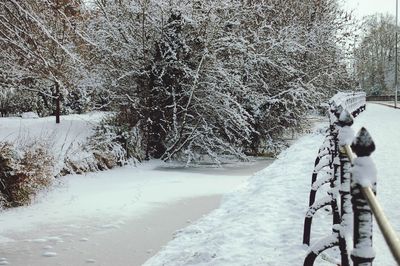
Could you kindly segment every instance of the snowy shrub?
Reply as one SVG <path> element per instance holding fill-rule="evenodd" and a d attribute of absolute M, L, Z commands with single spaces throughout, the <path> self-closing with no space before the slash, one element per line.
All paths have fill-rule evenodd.
<path fill-rule="evenodd" d="M 2 204 L 5 207 L 21 206 L 30 203 L 34 198 L 37 192 L 42 190 L 49 186 L 54 178 L 53 172 L 54 166 L 54 159 L 49 150 L 48 146 L 44 143 L 37 142 L 33 142 L 29 144 L 19 147 L 6 143 L 0 144 L 0 178 L 1 184 L 0 188 Z"/>
<path fill-rule="evenodd" d="M 81 174 L 87 172 L 105 170 L 142 160 L 144 157 L 142 142 L 142 136 L 139 128 L 135 126 L 131 126 L 132 123 L 131 116 L 126 114 L 129 112 L 125 110 L 114 114 L 107 116 L 94 128 L 94 132 L 85 142 L 81 143 L 73 142 L 68 148 L 65 154 L 64 160 L 60 172 L 61 175 L 72 174 Z"/>
<path fill-rule="evenodd" d="M 87 153 L 91 153 L 96 163 L 97 170 L 109 169 L 119 165 L 123 165 L 128 163 L 131 161 L 142 160 L 144 156 L 143 151 L 141 135 L 140 130 L 134 126 L 130 126 L 130 123 L 126 119 L 126 115 L 121 112 L 107 117 L 95 128 L 95 132 L 88 142 L 84 149 Z"/>
<path fill-rule="evenodd" d="M 110 103 L 105 99 L 100 98 L 108 95 L 102 95 L 98 92 L 94 90 L 92 92 L 90 88 L 73 87 L 72 86 L 67 90 L 63 90 L 61 97 L 62 103 L 61 110 L 61 114 L 65 115 L 72 114 L 81 114 L 89 112 L 96 109 L 99 106 L 106 106 Z M 53 107 L 49 110 L 52 115 L 54 112 Z M 98 108 L 103 110 L 106 108 L 102 108 Z"/>
<path fill-rule="evenodd" d="M 100 170 L 97 162 L 94 156 L 93 152 L 87 151 L 87 143 L 72 142 L 66 151 L 63 161 L 62 165 L 60 168 L 59 174 L 63 176 L 69 174 L 82 174 L 86 172 L 92 172 Z"/>
<path fill-rule="evenodd" d="M 105 170 L 126 164 L 128 160 L 126 158 L 126 153 L 120 145 L 112 143 L 105 143 L 102 138 L 94 137 L 88 143 L 80 144 L 73 144 L 74 149 L 69 149 L 65 155 L 63 167 L 60 172 L 61 175 L 74 174 L 82 174 L 86 172 L 91 172 Z"/>
<path fill-rule="evenodd" d="M 0 210 L 5 208 L 7 206 L 7 202 L 6 199 L 2 193 L 0 193 Z"/>
<path fill-rule="evenodd" d="M 19 205 L 22 205 L 31 201 L 34 195 L 39 191 L 49 186 L 54 178 L 53 173 L 53 169 L 54 159 L 47 146 L 42 143 L 34 143 L 24 148 L 22 156 L 19 162 L 19 168 L 15 175 L 15 182 L 10 188 L 13 192 L 12 198 L 15 203 Z"/>
<path fill-rule="evenodd" d="M 49 112 L 45 110 L 45 103 L 42 97 L 38 97 L 38 93 L 25 90 L 7 89 L 3 89 L 0 93 L 0 110 L 1 116 L 15 115 L 27 112 L 34 112 L 42 116 L 49 115 Z"/>
<path fill-rule="evenodd" d="M 14 169 L 17 170 L 18 166 L 17 162 L 18 158 L 18 154 L 16 153 L 14 148 L 11 144 L 7 143 L 1 143 L 0 146 L 0 191 L 1 205 L 6 207 L 11 200 L 11 195 L 10 184 L 13 181 Z"/>

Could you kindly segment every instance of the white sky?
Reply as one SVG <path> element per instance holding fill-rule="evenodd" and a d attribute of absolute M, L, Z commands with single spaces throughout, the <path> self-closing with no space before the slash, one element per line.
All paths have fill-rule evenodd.
<path fill-rule="evenodd" d="M 381 13 L 389 13 L 393 15 L 394 17 L 395 13 L 396 5 L 396 0 L 342 0 L 346 9 L 354 9 L 354 14 L 358 17 L 356 18 L 361 18 L 366 15 L 370 15 L 378 12 Z M 399 8 L 400 6 L 400 0 L 399 2 Z"/>

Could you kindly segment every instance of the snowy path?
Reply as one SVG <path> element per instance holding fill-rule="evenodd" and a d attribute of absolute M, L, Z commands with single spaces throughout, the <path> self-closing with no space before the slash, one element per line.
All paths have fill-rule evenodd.
<path fill-rule="evenodd" d="M 62 184 L 43 197 L 39 202 L 30 206 L 8 210 L 0 213 L 0 265 L 43 266 L 48 265 L 78 266 L 93 263 L 97 265 L 140 265 L 157 251 L 172 238 L 175 231 L 187 225 L 188 220 L 195 220 L 218 206 L 221 194 L 231 191 L 241 184 L 253 173 L 269 164 L 271 160 L 259 160 L 252 163 L 240 163 L 217 169 L 171 169 L 169 165 L 157 161 L 153 161 L 136 167 L 126 167 L 98 173 L 91 173 L 84 176 L 67 176 L 62 178 Z"/>
<path fill-rule="evenodd" d="M 180 231 L 176 238 L 172 241 L 159 253 L 148 261 L 145 265 L 278 265 L 283 266 L 302 265 L 306 251 L 302 245 L 302 230 L 304 216 L 308 202 L 308 194 L 310 186 L 310 178 L 316 153 L 323 140 L 323 135 L 319 133 L 313 133 L 302 138 L 281 154 L 275 162 L 249 179 L 248 184 L 239 192 L 231 193 L 225 197 L 221 207 L 199 221 Z M 364 125 L 370 132 L 376 142 L 377 150 L 373 155 L 378 171 L 378 196 L 389 218 L 399 233 L 400 231 L 400 213 L 397 208 L 400 201 L 400 194 L 397 190 L 400 186 L 400 166 L 399 162 L 400 144 L 400 111 L 380 105 L 369 104 L 366 111 L 357 118 L 353 129 L 357 130 Z M 381 266 L 391 266 L 395 264 L 375 224 L 375 248 L 377 252 L 375 264 Z M 327 213 L 322 211 L 314 218 L 312 241 L 330 233 L 330 224 L 331 218 Z M 332 265 L 318 259 L 316 265 Z"/>
<path fill-rule="evenodd" d="M 378 172 L 377 195 L 379 200 L 384 208 L 385 212 L 396 231 L 400 234 L 400 212 L 399 208 L 400 200 L 400 115 L 400 109 L 395 109 L 380 105 L 371 104 L 367 106 L 367 111 L 357 119 L 353 128 L 357 130 L 363 126 L 367 128 L 374 140 L 376 146 L 376 150 L 372 156 L 375 162 Z M 375 262 L 376 265 L 389 266 L 396 265 L 379 230 L 375 223 L 374 242 L 377 255 Z"/>
<path fill-rule="evenodd" d="M 386 106 L 393 107 L 394 109 L 395 105 L 395 102 L 393 101 L 374 101 L 369 103 L 374 104 L 378 104 Z M 397 105 L 396 109 L 397 108 L 399 108 L 400 109 L 400 107 Z"/>

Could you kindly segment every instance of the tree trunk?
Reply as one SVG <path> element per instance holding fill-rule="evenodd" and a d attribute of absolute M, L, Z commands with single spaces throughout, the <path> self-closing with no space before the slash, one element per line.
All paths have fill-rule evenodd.
<path fill-rule="evenodd" d="M 56 107 L 55 112 L 56 120 L 56 124 L 59 124 L 60 122 L 60 111 L 61 107 L 60 104 L 61 106 L 60 91 L 59 84 L 60 83 L 56 82 L 55 89 L 56 89 L 55 94 L 56 92 Z"/>

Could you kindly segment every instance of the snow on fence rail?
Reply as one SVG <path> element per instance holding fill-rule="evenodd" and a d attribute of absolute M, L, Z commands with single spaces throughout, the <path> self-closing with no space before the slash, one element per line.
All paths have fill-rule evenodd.
<path fill-rule="evenodd" d="M 365 128 L 361 129 L 355 138 L 351 127 L 354 118 L 365 109 L 365 93 L 337 93 L 329 102 L 330 110 L 329 114 L 330 126 L 325 140 L 318 153 L 312 174 L 311 189 L 309 196 L 309 208 L 305 216 L 303 238 L 303 244 L 310 246 L 308 253 L 304 261 L 305 266 L 313 265 L 316 258 L 326 250 L 335 246 L 339 247 L 342 262 L 338 263 L 325 255 L 324 258 L 341 266 L 350 266 L 350 257 L 355 266 L 361 265 L 366 266 L 371 265 L 375 255 L 372 245 L 372 215 L 374 214 L 382 232 L 398 264 L 400 265 L 400 240 L 385 216 L 375 196 L 376 190 L 376 171 L 375 166 L 370 156 L 375 149 L 374 142 Z M 325 206 L 330 206 L 332 210 L 332 233 L 314 244 L 310 247 L 311 230 L 312 220 L 315 213 Z M 326 196 L 316 200 L 316 193 L 324 184 L 329 184 L 330 188 Z M 351 249 L 351 243 L 353 241 L 353 248 Z M 353 156 L 353 151 L 358 157 Z M 353 230 L 353 238 L 350 237 Z"/>

